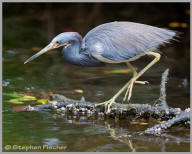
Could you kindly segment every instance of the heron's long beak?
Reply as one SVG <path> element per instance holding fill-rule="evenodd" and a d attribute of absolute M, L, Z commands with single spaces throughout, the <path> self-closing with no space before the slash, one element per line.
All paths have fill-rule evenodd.
<path fill-rule="evenodd" d="M 25 61 L 24 64 L 28 63 L 28 62 L 33 60 L 34 59 L 47 52 L 50 51 L 50 50 L 55 48 L 55 47 L 59 44 L 55 42 L 52 42 L 49 44 L 37 53 Z"/>

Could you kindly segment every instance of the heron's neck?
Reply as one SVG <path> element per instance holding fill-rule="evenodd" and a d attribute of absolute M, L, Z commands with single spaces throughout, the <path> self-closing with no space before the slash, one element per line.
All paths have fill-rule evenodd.
<path fill-rule="evenodd" d="M 82 42 L 82 38 L 79 34 L 75 33 L 75 38 L 74 36 L 69 40 L 73 43 L 71 45 L 66 48 L 64 48 L 62 52 L 65 60 L 69 63 L 74 65 L 83 66 L 91 67 L 104 66 L 104 63 L 101 62 L 91 57 L 90 57 L 89 53 L 90 55 L 88 48 L 87 50 L 83 41 Z"/>
<path fill-rule="evenodd" d="M 66 48 L 64 48 L 62 52 L 65 60 L 69 63 L 75 65 L 82 66 L 93 67 L 104 66 L 104 63 L 101 62 L 95 59 L 90 57 L 89 54 L 88 48 L 87 50 L 85 46 L 85 45 L 82 40 L 82 37 L 78 37 L 76 38 L 72 40 L 71 39 L 72 44 Z"/>
<path fill-rule="evenodd" d="M 82 41 L 82 37 L 78 34 L 79 36 L 74 37 L 70 40 L 72 43 L 72 44 L 65 48 L 63 48 L 62 53 L 64 57 L 65 60 L 70 63 L 76 65 L 80 65 L 80 62 L 82 58 L 82 55 L 80 53 Z"/>

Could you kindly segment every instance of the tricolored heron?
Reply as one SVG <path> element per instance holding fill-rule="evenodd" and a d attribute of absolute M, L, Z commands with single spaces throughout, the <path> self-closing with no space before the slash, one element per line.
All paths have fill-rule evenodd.
<path fill-rule="evenodd" d="M 91 67 L 103 66 L 107 63 L 127 63 L 129 67 L 133 70 L 133 76 L 113 97 L 107 101 L 96 105 L 96 106 L 104 104 L 105 105 L 106 113 L 110 112 L 110 106 L 114 103 L 121 93 L 127 89 L 124 98 L 124 102 L 126 99 L 129 101 L 132 95 L 132 90 L 134 83 L 144 84 L 148 81 L 138 81 L 138 78 L 141 76 L 153 65 L 158 62 L 161 56 L 158 52 L 158 46 L 169 42 L 176 34 L 176 32 L 169 30 L 148 25 L 131 22 L 110 22 L 98 26 L 88 32 L 84 38 L 76 32 L 65 32 L 58 35 L 47 46 L 37 53 L 25 61 L 25 64 L 46 52 L 53 49 L 63 46 L 62 53 L 66 61 L 72 64 L 80 66 Z M 144 55 L 151 55 L 155 58 L 143 69 L 138 73 L 135 70 L 129 62 L 134 61 Z"/>

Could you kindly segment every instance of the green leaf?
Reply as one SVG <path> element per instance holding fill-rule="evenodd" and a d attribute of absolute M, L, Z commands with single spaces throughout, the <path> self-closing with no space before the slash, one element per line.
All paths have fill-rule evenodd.
<path fill-rule="evenodd" d="M 36 100 L 36 97 L 32 96 L 24 95 L 23 97 L 18 100 L 25 101 L 31 101 Z"/>
<path fill-rule="evenodd" d="M 15 92 L 11 93 L 4 93 L 5 96 L 13 97 L 13 99 L 10 99 L 8 102 L 15 104 L 22 104 L 27 101 L 32 101 L 36 100 L 36 97 L 27 95 L 19 94 Z"/>
<path fill-rule="evenodd" d="M 132 72 L 132 70 L 130 69 L 119 69 L 115 70 L 112 70 L 103 72 L 106 74 L 123 74 Z"/>
<path fill-rule="evenodd" d="M 44 104 L 50 103 L 49 102 L 49 100 L 47 99 L 39 99 L 38 98 L 37 103 Z"/>
<path fill-rule="evenodd" d="M 25 102 L 23 102 L 18 99 L 11 99 L 7 102 L 15 104 L 23 104 Z"/>

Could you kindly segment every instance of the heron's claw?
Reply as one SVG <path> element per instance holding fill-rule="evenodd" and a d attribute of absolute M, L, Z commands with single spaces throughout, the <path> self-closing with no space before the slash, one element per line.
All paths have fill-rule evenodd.
<path fill-rule="evenodd" d="M 135 83 L 142 84 L 149 84 L 149 82 L 147 81 L 135 81 Z"/>
<path fill-rule="evenodd" d="M 132 95 L 132 91 L 134 83 L 143 84 L 147 84 L 150 82 L 146 81 L 138 81 L 134 78 L 132 78 L 127 84 L 125 88 L 127 88 L 126 94 L 125 95 L 123 99 L 123 103 L 124 102 L 127 100 L 129 101 Z M 122 90 L 115 95 L 109 100 L 102 103 L 96 104 L 95 103 L 95 107 L 102 105 L 106 106 L 105 107 L 105 113 L 108 114 L 110 113 L 111 109 L 110 110 L 111 105 L 116 103 L 115 101 L 116 99 L 119 95 L 121 91 L 125 91 L 123 90 Z"/>
<path fill-rule="evenodd" d="M 109 100 L 102 103 L 96 104 L 95 103 L 95 107 L 102 105 L 106 106 L 105 107 L 105 113 L 108 114 L 110 113 L 111 109 L 110 110 L 111 105 L 117 103 L 114 101 L 116 100 L 112 98 L 112 99 Z"/>
<path fill-rule="evenodd" d="M 123 101 L 124 103 L 127 99 L 128 103 L 132 95 L 132 91 L 134 83 L 143 84 L 149 84 L 149 82 L 147 81 L 137 81 L 133 79 L 131 79 L 129 85 L 127 86 L 127 90 L 123 99 Z"/>

